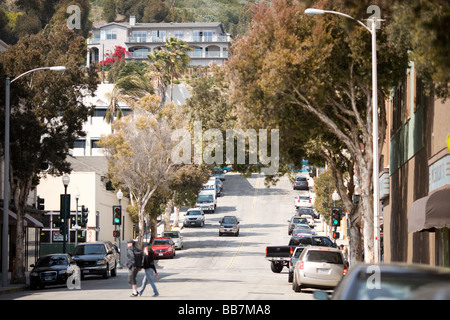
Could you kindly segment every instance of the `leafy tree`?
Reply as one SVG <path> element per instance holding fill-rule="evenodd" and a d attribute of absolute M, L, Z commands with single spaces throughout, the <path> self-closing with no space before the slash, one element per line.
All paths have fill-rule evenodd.
<path fill-rule="evenodd" d="M 82 125 L 86 121 L 90 111 L 89 107 L 83 104 L 82 97 L 95 91 L 97 80 L 95 70 L 91 69 L 87 75 L 82 67 L 86 50 L 85 39 L 63 25 L 47 29 L 37 34 L 21 38 L 17 44 L 9 47 L 0 57 L 1 76 L 4 80 L 7 74 L 11 79 L 27 71 L 38 67 L 64 65 L 67 69 L 63 74 L 50 71 L 37 71 L 21 78 L 11 84 L 10 177 L 11 191 L 17 216 L 16 265 L 12 278 L 12 283 L 25 283 L 24 215 L 29 193 L 39 182 L 44 165 L 50 164 L 49 175 L 60 175 L 71 172 L 70 164 L 65 160 L 76 138 L 83 136 Z M 0 116 L 4 116 L 4 96 L 0 96 L 2 110 Z M 2 143 L 4 142 L 3 130 L 0 134 Z M 4 85 L 2 81 L 0 89 L 4 93 Z"/>
<path fill-rule="evenodd" d="M 351 218 L 351 227 L 357 229 L 361 226 L 360 213 L 364 222 L 364 241 L 366 261 L 373 261 L 372 155 L 371 70 L 371 38 L 367 30 L 334 15 L 327 15 L 311 18 L 304 15 L 305 5 L 297 1 L 278 0 L 256 5 L 249 33 L 235 44 L 229 64 L 238 116 L 246 123 L 254 123 L 259 127 L 267 126 L 283 128 L 285 124 L 291 122 L 292 148 L 302 149 L 321 132 L 327 132 L 326 141 L 333 146 L 343 145 L 330 155 L 334 160 L 343 146 L 354 162 L 356 174 L 360 180 L 362 193 L 360 206 L 355 208 L 341 178 L 337 189 Z M 403 78 L 408 62 L 406 52 L 395 48 L 388 42 L 385 29 L 377 31 L 378 47 L 378 90 L 380 105 L 391 89 Z M 341 2 L 321 1 L 320 6 L 330 10 L 345 12 L 358 18 L 362 14 L 343 7 Z M 381 142 L 385 139 L 386 119 L 385 108 L 379 105 L 379 137 Z M 361 238 L 351 238 L 353 246 L 361 245 Z M 280 150 L 284 157 L 289 157 L 288 149 L 282 148 L 280 143 Z M 352 237 L 357 237 L 359 232 L 353 232 Z"/>
<path fill-rule="evenodd" d="M 439 97 L 444 98 L 448 98 L 449 94 L 450 74 L 450 36 L 448 32 L 450 25 L 450 2 L 441 0 L 429 0 L 425 1 L 411 0 L 406 1 L 396 1 L 393 7 L 393 17 L 392 22 L 388 27 L 388 31 L 391 42 L 398 47 L 402 47 L 409 50 L 409 57 L 414 62 L 420 76 L 426 88 L 428 94 L 433 92 Z"/>
<path fill-rule="evenodd" d="M 170 179 L 170 172 L 172 165 L 170 158 L 172 146 L 171 137 L 171 127 L 167 120 L 156 112 L 159 108 L 159 99 L 153 96 L 145 96 L 135 107 L 132 114 L 115 122 L 115 133 L 101 138 L 100 145 L 104 147 L 109 164 L 109 176 L 114 178 L 130 195 L 131 205 L 136 208 L 138 214 L 139 228 L 138 246 L 142 247 L 142 238 L 144 234 L 144 219 L 147 213 L 146 207 L 155 192 Z"/>

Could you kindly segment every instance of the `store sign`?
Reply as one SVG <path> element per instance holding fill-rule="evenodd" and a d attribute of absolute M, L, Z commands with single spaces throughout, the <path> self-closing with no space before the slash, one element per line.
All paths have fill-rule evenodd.
<path fill-rule="evenodd" d="M 446 185 L 450 185 L 450 154 L 449 154 L 429 166 L 429 192 L 430 192 Z"/>

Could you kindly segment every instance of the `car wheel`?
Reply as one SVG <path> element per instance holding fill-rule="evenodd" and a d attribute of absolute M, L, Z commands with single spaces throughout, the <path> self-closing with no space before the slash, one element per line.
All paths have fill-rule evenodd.
<path fill-rule="evenodd" d="M 301 291 L 301 287 L 297 284 L 297 280 L 294 274 L 293 285 L 292 283 L 292 288 L 294 292 L 299 292 Z"/>
<path fill-rule="evenodd" d="M 111 276 L 114 277 L 117 275 L 117 265 L 115 265 L 114 269 L 111 270 Z"/>
<path fill-rule="evenodd" d="M 103 279 L 108 279 L 109 277 L 109 265 L 107 265 L 106 269 L 103 275 Z"/>
<path fill-rule="evenodd" d="M 293 282 L 293 272 L 289 272 L 288 277 L 288 282 L 291 283 Z"/>
<path fill-rule="evenodd" d="M 275 262 L 276 261 L 272 261 L 271 264 L 271 268 L 272 272 L 277 273 L 281 273 L 281 272 L 283 268 L 283 264 Z"/>

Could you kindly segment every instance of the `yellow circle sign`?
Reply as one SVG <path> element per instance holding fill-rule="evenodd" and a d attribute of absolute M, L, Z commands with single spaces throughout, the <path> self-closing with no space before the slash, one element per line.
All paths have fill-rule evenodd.
<path fill-rule="evenodd" d="M 450 133 L 447 137 L 447 147 L 450 153 Z"/>

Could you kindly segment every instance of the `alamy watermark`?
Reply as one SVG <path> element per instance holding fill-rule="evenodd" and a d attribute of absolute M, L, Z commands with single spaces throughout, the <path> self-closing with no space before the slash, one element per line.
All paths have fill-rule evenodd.
<path fill-rule="evenodd" d="M 241 129 L 227 129 L 225 135 L 225 140 L 222 131 L 218 129 L 209 129 L 203 132 L 201 121 L 194 121 L 194 127 L 193 134 L 186 129 L 178 129 L 173 132 L 171 136 L 172 142 L 176 143 L 171 152 L 171 159 L 174 164 L 200 164 L 204 163 L 209 164 L 242 164 L 259 165 L 262 173 L 269 175 L 273 175 L 277 173 L 279 168 L 279 129 L 270 129 L 270 145 L 268 142 L 268 129 L 259 129 L 258 132 L 254 129 L 249 129 L 245 131 Z M 223 150 L 225 141 L 226 150 L 225 159 Z"/>
<path fill-rule="evenodd" d="M 75 5 L 71 5 L 67 7 L 66 13 L 70 15 L 67 20 L 67 27 L 70 29 L 81 29 L 81 10 L 79 6 Z"/>

